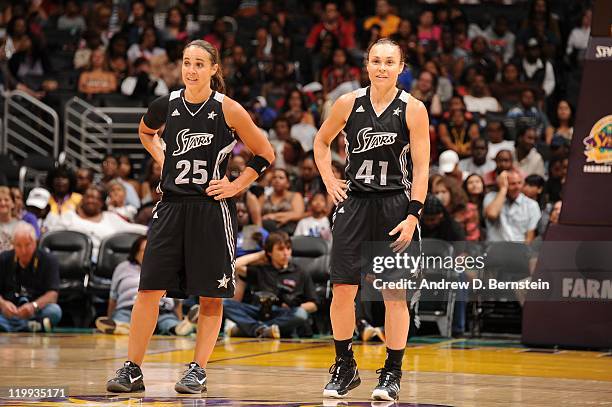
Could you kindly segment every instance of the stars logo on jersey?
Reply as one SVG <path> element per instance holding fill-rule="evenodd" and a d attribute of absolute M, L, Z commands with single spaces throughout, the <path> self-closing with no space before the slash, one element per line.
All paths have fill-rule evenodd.
<path fill-rule="evenodd" d="M 174 156 L 178 156 L 183 154 L 195 148 L 203 146 L 210 144 L 214 135 L 209 133 L 189 133 L 189 129 L 183 129 L 177 133 L 176 139 L 177 145 L 177 149 L 171 154 Z"/>
<path fill-rule="evenodd" d="M 361 153 L 367 151 L 386 145 L 390 145 L 394 144 L 398 133 L 384 132 L 371 132 L 372 128 L 371 127 L 367 127 L 360 130 L 357 135 L 358 145 L 357 147 L 353 149 L 352 153 Z"/>
<path fill-rule="evenodd" d="M 357 113 L 364 112 L 365 112 L 365 110 L 363 106 L 361 104 L 356 110 Z"/>
<path fill-rule="evenodd" d="M 219 283 L 218 288 L 228 288 L 227 285 L 229 281 L 232 281 L 224 274 L 222 279 L 217 280 Z"/>
<path fill-rule="evenodd" d="M 179 109 L 175 109 L 172 113 L 171 115 L 172 117 L 176 116 L 180 116 L 180 114 L 178 110 Z"/>
<path fill-rule="evenodd" d="M 401 111 L 401 108 L 400 107 L 396 108 L 393 112 L 393 114 L 399 116 Z"/>
<path fill-rule="evenodd" d="M 214 120 L 216 115 L 218 115 L 213 111 L 208 114 L 208 119 L 210 119 Z"/>

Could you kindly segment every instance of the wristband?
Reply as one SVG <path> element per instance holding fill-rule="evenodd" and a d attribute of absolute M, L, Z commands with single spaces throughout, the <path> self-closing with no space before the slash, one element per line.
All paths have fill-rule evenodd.
<path fill-rule="evenodd" d="M 411 200 L 408 206 L 408 210 L 407 213 L 409 217 L 411 215 L 417 218 L 417 220 L 420 220 L 421 215 L 421 211 L 424 205 L 424 204 L 420 202 L 415 200 Z"/>
<path fill-rule="evenodd" d="M 256 155 L 247 163 L 247 167 L 249 167 L 256 171 L 259 174 L 263 173 L 270 165 L 270 161 L 269 163 L 264 157 L 257 155 Z"/>

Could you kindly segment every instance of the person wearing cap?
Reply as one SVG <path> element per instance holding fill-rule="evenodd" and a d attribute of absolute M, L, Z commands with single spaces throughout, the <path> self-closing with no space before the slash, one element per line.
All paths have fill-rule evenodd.
<path fill-rule="evenodd" d="M 439 171 L 440 175 L 444 175 L 455 178 L 460 184 L 467 176 L 469 174 L 462 171 L 459 166 L 460 161 L 459 156 L 455 151 L 451 150 L 446 150 L 440 154 L 438 162 L 439 164 Z"/>
<path fill-rule="evenodd" d="M 521 80 L 527 82 L 531 82 L 538 86 L 544 92 L 546 96 L 550 96 L 554 91 L 556 84 L 554 70 L 551 62 L 541 59 L 541 45 L 536 37 L 528 38 L 526 45 L 526 50 L 525 55 L 522 59 L 520 64 L 522 72 L 521 73 Z"/>
<path fill-rule="evenodd" d="M 495 169 L 495 165 L 494 161 L 488 158 L 488 143 L 486 139 L 482 138 L 472 139 L 471 146 L 472 157 L 465 158 L 459 161 L 459 169 L 465 174 L 472 174 L 474 173 L 482 176 L 486 173 Z"/>
<path fill-rule="evenodd" d="M 37 229 L 42 233 L 42 225 L 43 221 L 46 217 L 50 210 L 50 206 L 49 203 L 51 196 L 50 192 L 44 188 L 38 187 L 31 190 L 25 203 L 26 209 L 36 217 Z"/>
<path fill-rule="evenodd" d="M 12 240 L 14 249 L 0 254 L 0 332 L 33 331 L 43 331 L 48 332 L 60 321 L 62 314 L 60 306 L 56 304 L 60 282 L 59 263 L 53 254 L 37 248 L 37 242 L 34 228 L 29 223 L 19 222 L 13 231 Z"/>

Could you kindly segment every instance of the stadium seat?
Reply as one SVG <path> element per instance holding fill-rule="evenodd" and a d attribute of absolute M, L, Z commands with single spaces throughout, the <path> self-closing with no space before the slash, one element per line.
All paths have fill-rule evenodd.
<path fill-rule="evenodd" d="M 55 255 L 59 261 L 60 277 L 60 286 L 58 303 L 73 317 L 76 326 L 88 326 L 92 316 L 91 307 L 86 292 L 89 280 L 89 272 L 91 268 L 92 246 L 91 238 L 80 232 L 65 230 L 66 231 L 54 231 L 46 233 L 41 237 L 39 247 Z"/>
<path fill-rule="evenodd" d="M 453 312 L 455 301 L 456 293 L 449 290 L 423 289 L 421 295 L 419 306 L 419 317 L 421 321 L 431 322 L 435 322 L 442 336 L 450 337 L 452 333 Z M 440 257 L 443 258 L 453 255 L 453 246 L 449 242 L 437 239 L 423 239 L 421 243 L 421 253 L 426 258 Z M 454 279 L 453 270 L 441 269 L 442 268 L 433 267 L 423 269 L 423 277 L 429 281 L 435 282 L 444 280 L 448 281 Z"/>
<path fill-rule="evenodd" d="M 131 247 L 134 242 L 140 235 L 135 233 L 117 233 L 103 240 L 100 245 L 97 265 L 91 271 L 88 288 L 89 292 L 100 299 L 107 300 L 109 294 L 112 276 L 117 265 L 127 259 Z"/>
<path fill-rule="evenodd" d="M 19 166 L 15 160 L 11 156 L 7 154 L 0 154 L 0 178 L 6 181 L 7 185 L 13 187 L 19 186 Z"/>
<path fill-rule="evenodd" d="M 21 190 L 23 191 L 31 187 L 35 187 L 40 185 L 42 181 L 46 176 L 48 172 L 55 168 L 56 164 L 55 160 L 51 157 L 39 154 L 30 153 L 22 162 L 19 172 L 19 185 Z M 29 182 L 31 178 L 33 182 Z"/>

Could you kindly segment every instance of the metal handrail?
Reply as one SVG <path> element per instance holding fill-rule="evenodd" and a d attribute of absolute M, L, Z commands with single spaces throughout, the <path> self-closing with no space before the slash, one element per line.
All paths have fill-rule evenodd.
<path fill-rule="evenodd" d="M 67 160 L 72 161 L 76 164 L 91 168 L 95 168 L 99 163 L 91 160 L 91 156 L 99 156 L 100 160 L 102 155 L 96 148 L 104 150 L 109 153 L 112 140 L 112 129 L 113 123 L 112 119 L 99 108 L 92 105 L 80 98 L 75 96 L 68 101 L 65 106 L 64 147 Z M 100 137 L 90 134 L 92 129 L 95 130 Z M 71 145 L 76 144 L 75 148 Z M 73 135 L 76 131 L 77 135 Z"/>
<path fill-rule="evenodd" d="M 19 90 L 16 90 L 3 93 L 5 100 L 4 106 L 3 129 L 2 141 L 1 146 L 3 154 L 7 154 L 9 149 L 25 157 L 29 153 L 18 146 L 11 143 L 12 136 L 22 143 L 39 153 L 43 153 L 47 154 L 50 152 L 36 144 L 36 140 L 42 141 L 46 145 L 52 148 L 52 157 L 57 160 L 59 153 L 59 117 L 57 113 L 54 109 L 27 93 Z M 9 115 L 9 111 L 11 107 L 51 133 L 50 137 L 46 137 L 40 132 L 13 115 Z M 36 114 L 25 108 L 14 100 L 15 97 L 20 97 L 35 106 L 41 111 L 51 116 L 52 124 L 47 121 L 43 120 L 41 114 Z M 17 124 L 26 135 L 13 131 L 10 126 L 13 123 Z M 28 140 L 27 135 L 31 135 L 35 140 Z M 24 139 L 29 142 L 24 144 Z"/>

